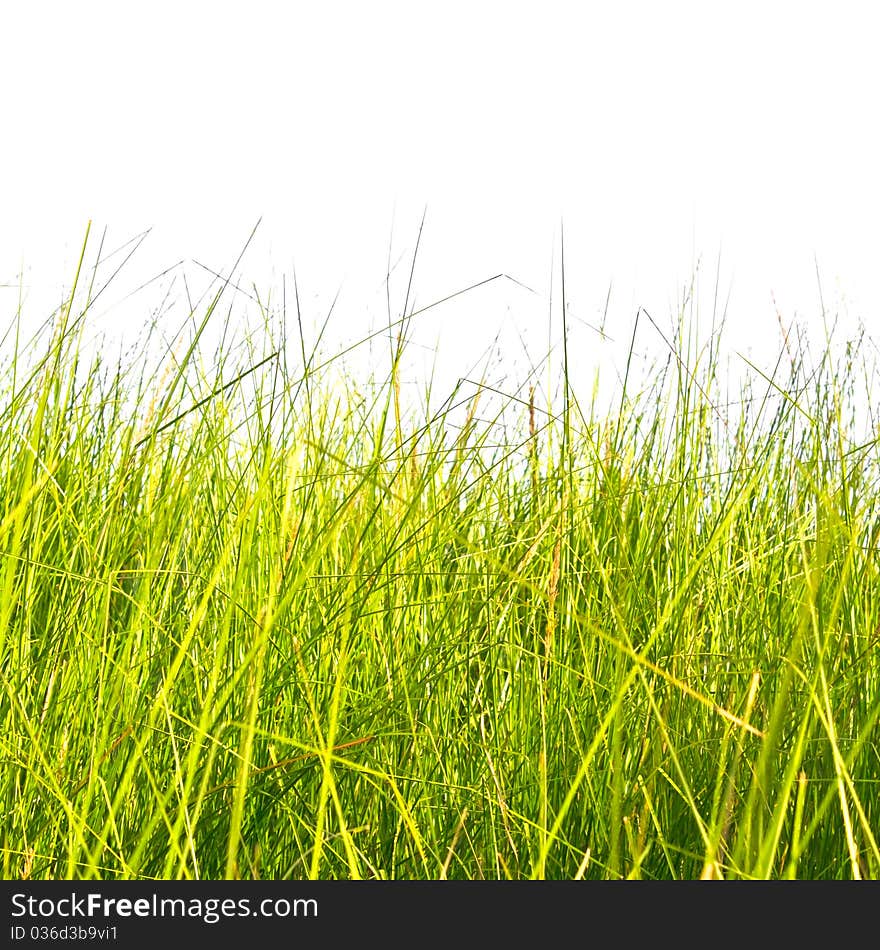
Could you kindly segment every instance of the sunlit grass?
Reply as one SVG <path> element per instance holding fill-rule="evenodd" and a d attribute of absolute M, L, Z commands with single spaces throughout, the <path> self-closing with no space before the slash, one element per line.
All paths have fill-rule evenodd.
<path fill-rule="evenodd" d="M 699 346 L 682 317 L 665 365 L 637 387 L 627 375 L 610 414 L 577 400 L 567 350 L 557 396 L 528 381 L 504 398 L 466 383 L 421 417 L 400 402 L 399 367 L 407 316 L 393 328 L 390 364 L 370 380 L 347 379 L 308 346 L 293 310 L 282 329 L 205 351 L 203 330 L 221 317 L 226 285 L 194 312 L 152 376 L 146 357 L 113 362 L 82 346 L 93 294 L 84 267 L 53 323 L 30 344 L 16 343 L 0 375 L 0 742 L 3 875 L 7 877 L 634 878 L 877 877 L 880 870 L 880 758 L 876 741 L 880 701 L 880 516 L 876 427 L 860 428 L 876 378 L 857 345 L 812 354 L 788 338 L 775 365 L 757 367 L 732 407 L 714 338 Z"/>

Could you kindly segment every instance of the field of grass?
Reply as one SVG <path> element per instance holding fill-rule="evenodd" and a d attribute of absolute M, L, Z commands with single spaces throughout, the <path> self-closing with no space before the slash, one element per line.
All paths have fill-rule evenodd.
<path fill-rule="evenodd" d="M 555 389 L 528 380 L 505 396 L 465 384 L 423 416 L 401 401 L 399 371 L 407 316 L 391 328 L 388 364 L 370 380 L 347 379 L 306 342 L 291 299 L 283 332 L 206 349 L 207 329 L 224 321 L 232 288 L 219 283 L 157 366 L 135 354 L 116 362 L 83 345 L 95 289 L 85 265 L 52 323 L 28 343 L 13 312 L 0 377 L 0 851 L 5 878 L 875 878 L 880 876 L 880 503 L 880 456 L 869 393 L 878 392 L 865 341 L 816 352 L 788 337 L 775 366 L 757 368 L 732 400 L 713 336 L 700 347 L 682 319 L 665 360 L 646 381 L 625 378 L 610 414 L 576 393 L 566 347 Z"/>

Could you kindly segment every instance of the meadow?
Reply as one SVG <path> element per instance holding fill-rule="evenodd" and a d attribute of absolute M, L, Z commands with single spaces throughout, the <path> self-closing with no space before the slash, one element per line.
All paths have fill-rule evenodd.
<path fill-rule="evenodd" d="M 752 367 L 735 392 L 719 358 L 721 325 L 703 339 L 677 314 L 666 356 L 644 380 L 625 373 L 610 412 L 575 386 L 575 353 L 558 350 L 553 386 L 537 375 L 504 389 L 463 382 L 423 411 L 401 397 L 400 372 L 412 313 L 405 304 L 386 329 L 387 361 L 367 380 L 338 373 L 338 359 L 308 341 L 291 287 L 282 321 L 240 343 L 208 333 L 229 314 L 235 288 L 221 280 L 156 359 L 84 346 L 98 285 L 83 262 L 60 308 L 35 336 L 22 333 L 22 311 L 4 315 L 4 361 L 0 370 L 0 856 L 4 878 L 371 878 L 394 879 L 877 878 L 880 874 L 880 503 L 880 459 L 871 394 L 878 392 L 869 338 L 811 347 L 793 330 L 782 338 L 776 364 Z"/>

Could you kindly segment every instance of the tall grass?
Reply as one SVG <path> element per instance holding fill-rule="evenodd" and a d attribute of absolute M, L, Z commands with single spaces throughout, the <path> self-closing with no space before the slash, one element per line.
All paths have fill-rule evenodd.
<path fill-rule="evenodd" d="M 483 387 L 461 384 L 440 408 L 418 415 L 400 400 L 400 333 L 385 375 L 348 380 L 306 343 L 298 310 L 243 349 L 225 336 L 211 354 L 203 330 L 223 318 L 228 284 L 188 316 L 188 336 L 169 349 L 155 375 L 147 358 L 110 359 L 83 344 L 95 293 L 83 267 L 53 323 L 29 345 L 17 339 L 0 376 L 0 742 L 3 875 L 35 878 L 654 878 L 877 877 L 880 871 L 877 721 L 880 714 L 880 516 L 876 430 L 857 429 L 876 376 L 857 359 L 866 349 L 827 347 L 817 355 L 788 339 L 776 367 L 755 367 L 738 400 L 731 400 L 715 334 L 702 346 L 682 314 L 665 363 L 643 383 L 627 374 L 611 413 L 579 400 L 569 350 L 558 400 L 530 381 L 500 400 Z"/>

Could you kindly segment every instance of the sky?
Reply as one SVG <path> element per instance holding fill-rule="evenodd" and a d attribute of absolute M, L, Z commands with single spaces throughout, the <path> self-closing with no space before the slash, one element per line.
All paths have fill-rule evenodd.
<path fill-rule="evenodd" d="M 27 314 L 42 318 L 71 279 L 86 225 L 112 249 L 149 230 L 108 304 L 180 260 L 192 286 L 230 269 L 258 220 L 260 225 L 238 272 L 242 285 L 276 289 L 295 272 L 309 318 L 322 318 L 337 294 L 332 345 L 359 338 L 386 319 L 388 260 L 394 265 L 392 312 L 400 313 L 423 216 L 412 295 L 420 307 L 498 274 L 508 275 L 420 315 L 417 345 L 452 378 L 470 372 L 501 334 L 496 362 L 514 376 L 558 339 L 561 256 L 564 252 L 566 304 L 584 361 L 620 358 L 604 348 L 626 339 L 640 307 L 669 327 L 693 278 L 701 311 L 710 316 L 716 297 L 726 306 L 730 346 L 768 364 L 780 347 L 779 322 L 801 321 L 820 333 L 823 306 L 846 326 L 880 327 L 880 156 L 878 24 L 872 3 L 556 2 L 260 2 L 57 3 L 34 0 L 4 8 L 0 55 L 0 316 L 7 323 L 25 285 Z M 105 317 L 116 333 L 136 332 L 150 306 L 138 295 Z M 645 332 L 644 347 L 664 344 Z"/>

